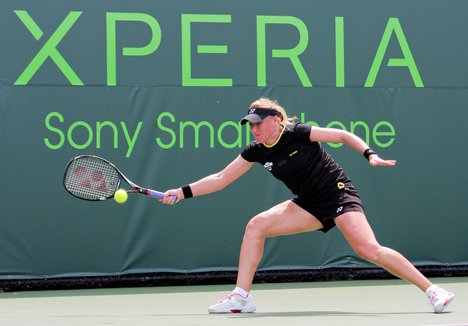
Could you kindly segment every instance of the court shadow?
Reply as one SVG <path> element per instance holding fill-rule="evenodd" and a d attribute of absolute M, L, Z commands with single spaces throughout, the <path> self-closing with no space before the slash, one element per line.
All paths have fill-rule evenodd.
<path fill-rule="evenodd" d="M 318 317 L 331 316 L 368 317 L 377 318 L 392 315 L 421 315 L 434 314 L 431 312 L 379 312 L 361 313 L 357 312 L 335 311 L 292 311 L 290 312 L 259 312 L 244 314 L 233 314 L 231 318 L 255 318 L 278 317 Z"/>

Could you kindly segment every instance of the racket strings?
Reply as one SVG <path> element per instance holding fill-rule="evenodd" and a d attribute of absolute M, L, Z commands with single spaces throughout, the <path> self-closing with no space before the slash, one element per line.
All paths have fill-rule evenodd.
<path fill-rule="evenodd" d="M 120 184 L 120 178 L 118 173 L 112 165 L 96 157 L 83 157 L 77 159 L 72 162 L 67 169 L 64 182 L 66 188 L 74 195 L 78 197 L 90 200 L 103 200 L 112 197 Z"/>

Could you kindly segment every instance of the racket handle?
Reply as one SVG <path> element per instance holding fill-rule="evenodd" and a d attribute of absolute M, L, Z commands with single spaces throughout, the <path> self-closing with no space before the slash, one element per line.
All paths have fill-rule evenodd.
<path fill-rule="evenodd" d="M 157 191 L 149 189 L 146 189 L 146 194 L 151 197 L 154 198 L 160 199 L 164 198 L 164 193 Z"/>
<path fill-rule="evenodd" d="M 160 199 L 164 198 L 164 193 L 150 189 L 146 189 L 146 194 L 151 197 L 154 198 Z M 176 196 L 172 196 L 174 200 L 176 200 Z"/>

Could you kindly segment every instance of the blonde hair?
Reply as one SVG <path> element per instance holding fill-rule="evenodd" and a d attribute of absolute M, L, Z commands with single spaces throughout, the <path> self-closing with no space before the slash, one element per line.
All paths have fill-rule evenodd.
<path fill-rule="evenodd" d="M 297 118 L 296 116 L 290 117 L 288 117 L 286 112 L 285 110 L 277 101 L 262 97 L 256 100 L 250 104 L 250 108 L 262 108 L 275 110 L 279 112 L 280 114 L 280 118 L 283 124 L 292 124 Z"/>

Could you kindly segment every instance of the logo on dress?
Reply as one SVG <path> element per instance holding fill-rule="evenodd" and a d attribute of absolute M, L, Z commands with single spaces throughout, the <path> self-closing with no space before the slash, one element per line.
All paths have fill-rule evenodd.
<path fill-rule="evenodd" d="M 266 170 L 271 171 L 273 167 L 273 163 L 271 162 L 266 162 L 264 165 L 265 169 L 268 169 Z"/>
<path fill-rule="evenodd" d="M 297 150 L 293 151 L 293 152 L 289 154 L 289 157 L 291 157 L 299 152 L 297 151 L 299 150 Z"/>

